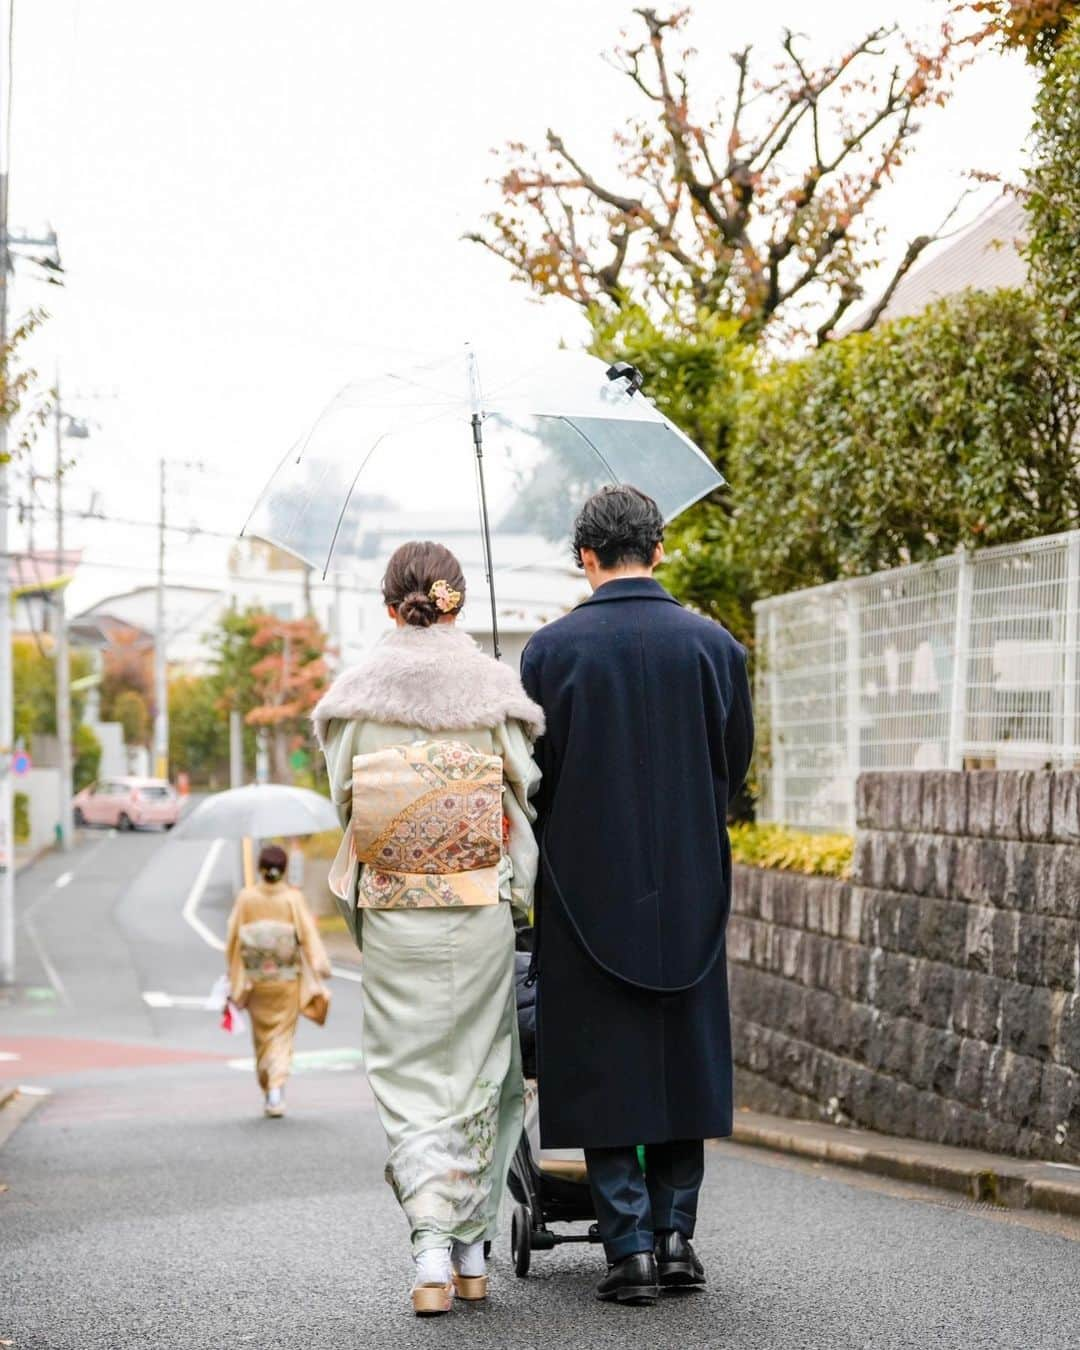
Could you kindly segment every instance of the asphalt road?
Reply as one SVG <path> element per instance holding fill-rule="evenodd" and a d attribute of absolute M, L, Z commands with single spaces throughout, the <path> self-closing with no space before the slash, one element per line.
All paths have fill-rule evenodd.
<path fill-rule="evenodd" d="M 1061 1350 L 1080 1344 L 1080 1226 L 962 1205 L 942 1195 L 722 1145 L 711 1149 L 698 1245 L 711 1277 L 705 1293 L 667 1297 L 653 1310 L 600 1306 L 591 1295 L 601 1259 L 595 1248 L 571 1247 L 534 1255 L 533 1272 L 522 1282 L 510 1271 L 505 1234 L 496 1246 L 490 1302 L 427 1323 L 414 1320 L 406 1300 L 411 1268 L 402 1218 L 382 1177 L 384 1141 L 355 1052 L 360 1038 L 357 987 L 338 980 L 330 1022 L 322 1031 L 305 1026 L 285 1121 L 264 1121 L 246 1057 L 249 1050 L 217 1032 L 211 1016 L 186 1006 L 151 1006 L 145 993 L 194 998 L 205 993 L 220 968 L 220 955 L 182 914 L 208 849 L 155 836 L 93 836 L 68 860 L 51 859 L 20 879 L 20 907 L 31 923 L 21 995 L 0 1011 L 0 1054 L 0 1076 L 49 1087 L 52 1094 L 0 1151 L 0 1339 L 21 1350 L 170 1349 L 467 1346 L 828 1348 L 935 1347 Z M 229 895 L 229 859 L 219 856 L 195 916 L 214 935 L 222 932 Z M 333 1068 L 311 1051 L 337 1051 Z"/>

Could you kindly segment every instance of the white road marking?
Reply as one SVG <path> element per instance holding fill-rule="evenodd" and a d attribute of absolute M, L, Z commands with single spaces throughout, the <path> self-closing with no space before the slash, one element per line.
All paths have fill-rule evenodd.
<path fill-rule="evenodd" d="M 173 995 L 160 991 L 143 991 L 142 997 L 145 1003 L 151 1008 L 173 1008 L 212 1012 L 220 1011 L 215 1002 L 205 995 Z"/>
<path fill-rule="evenodd" d="M 360 972 L 339 966 L 331 965 L 331 972 L 334 977 L 350 982 L 358 983 L 362 983 L 362 975 Z"/>
<path fill-rule="evenodd" d="M 353 1046 L 333 1049 L 298 1052 L 293 1057 L 293 1072 L 320 1070 L 337 1072 L 351 1071 L 362 1066 L 363 1060 L 362 1052 Z M 255 1060 L 249 1056 L 227 1060 L 227 1067 L 251 1073 L 255 1067 Z"/>
<path fill-rule="evenodd" d="M 17 1090 L 21 1095 L 30 1096 L 38 1096 L 42 1097 L 52 1095 L 51 1090 L 39 1086 L 20 1084 Z"/>
<path fill-rule="evenodd" d="M 73 872 L 67 871 L 57 878 L 54 884 L 57 889 L 61 889 L 67 887 L 73 879 Z"/>
<path fill-rule="evenodd" d="M 224 952 L 225 944 L 197 915 L 198 906 L 209 880 L 210 875 L 225 842 L 223 839 L 215 839 L 208 850 L 183 907 L 182 916 L 192 929 L 212 948 Z"/>
<path fill-rule="evenodd" d="M 28 910 L 23 916 L 22 922 L 25 933 L 29 938 L 49 982 L 60 1001 L 71 1007 L 71 1001 L 59 973 L 51 961 L 37 932 Z"/>

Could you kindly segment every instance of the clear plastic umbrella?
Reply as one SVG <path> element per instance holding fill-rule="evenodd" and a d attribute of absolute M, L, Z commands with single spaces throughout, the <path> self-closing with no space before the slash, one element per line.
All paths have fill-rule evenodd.
<path fill-rule="evenodd" d="M 322 572 L 355 570 L 385 557 L 405 539 L 433 538 L 453 548 L 467 570 L 481 566 L 489 585 L 494 643 L 499 652 L 495 596 L 499 573 L 567 562 L 571 522 L 587 497 L 605 483 L 631 483 L 655 498 L 668 521 L 724 482 L 707 457 L 646 398 L 633 367 L 613 367 L 582 353 L 559 352 L 538 363 L 517 363 L 514 352 L 502 350 L 480 357 L 468 348 L 452 356 L 358 381 L 341 390 L 279 466 L 259 497 L 244 531 L 283 548 Z"/>
<path fill-rule="evenodd" d="M 311 790 L 286 785 L 260 784 L 231 789 L 205 798 L 190 812 L 176 829 L 174 837 L 192 839 L 293 837 L 339 829 L 339 823 L 334 806 L 328 799 Z"/>

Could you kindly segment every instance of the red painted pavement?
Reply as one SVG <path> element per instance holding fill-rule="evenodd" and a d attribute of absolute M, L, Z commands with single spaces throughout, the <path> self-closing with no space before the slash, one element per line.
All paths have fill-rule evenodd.
<path fill-rule="evenodd" d="M 18 1055 L 16 1060 L 0 1060 L 0 1081 L 23 1082 L 37 1078 L 93 1070 L 149 1067 L 189 1063 L 213 1063 L 228 1058 L 227 1054 L 167 1049 L 151 1044 L 144 1045 L 85 1039 L 42 1036 L 0 1038 L 0 1053 Z"/>

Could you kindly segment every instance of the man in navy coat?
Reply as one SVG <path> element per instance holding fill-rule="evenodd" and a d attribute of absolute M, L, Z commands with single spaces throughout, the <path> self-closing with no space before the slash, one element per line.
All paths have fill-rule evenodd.
<path fill-rule="evenodd" d="M 574 550 L 594 593 L 571 613 L 537 632 L 523 654 L 522 675 L 526 690 L 546 710 L 547 728 L 536 749 L 543 776 L 538 802 L 542 868 L 537 895 L 537 1040 L 541 1138 L 545 1148 L 583 1147 L 609 1268 L 598 1297 L 630 1303 L 654 1303 L 662 1286 L 704 1284 L 704 1270 L 691 1245 L 704 1166 L 703 1140 L 732 1133 L 732 1062 L 725 947 L 731 872 L 726 809 L 748 771 L 754 736 L 745 651 L 721 625 L 686 610 L 651 576 L 663 556 L 663 517 L 653 500 L 629 485 L 602 489 L 587 502 L 575 523 Z M 645 1145 L 645 1173 L 638 1163 L 638 1144 Z"/>

